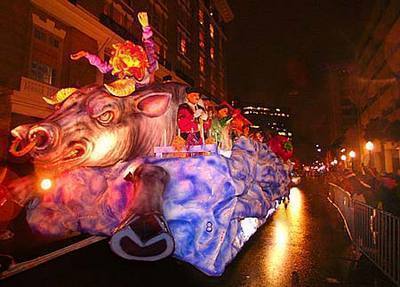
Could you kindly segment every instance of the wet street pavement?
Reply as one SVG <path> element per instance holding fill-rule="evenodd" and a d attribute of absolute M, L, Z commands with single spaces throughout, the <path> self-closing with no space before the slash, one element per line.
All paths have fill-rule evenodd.
<path fill-rule="evenodd" d="M 190 265 L 171 258 L 153 263 L 131 262 L 120 259 L 111 252 L 106 240 L 72 253 L 0 282 L 0 286 L 159 286 L 247 286 L 251 287 L 262 286 L 392 286 L 385 278 L 365 260 L 361 259 L 356 266 L 355 256 L 339 215 L 326 199 L 326 191 L 320 181 L 305 181 L 297 188 L 292 189 L 290 203 L 287 208 L 282 204 L 270 220 L 254 235 L 228 267 L 224 275 L 218 278 L 207 277 Z"/>

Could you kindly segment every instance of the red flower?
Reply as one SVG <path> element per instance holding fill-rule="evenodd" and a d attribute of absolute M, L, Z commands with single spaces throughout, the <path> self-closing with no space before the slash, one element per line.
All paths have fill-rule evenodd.
<path fill-rule="evenodd" d="M 280 135 L 276 135 L 269 140 L 268 144 L 271 149 L 274 153 L 280 157 L 285 161 L 289 160 L 293 155 L 293 148 L 292 144 L 288 138 Z"/>

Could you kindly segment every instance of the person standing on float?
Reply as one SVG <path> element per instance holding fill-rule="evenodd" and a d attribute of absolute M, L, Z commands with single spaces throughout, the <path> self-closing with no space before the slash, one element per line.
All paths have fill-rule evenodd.
<path fill-rule="evenodd" d="M 179 106 L 177 116 L 177 122 L 179 130 L 179 135 L 186 141 L 187 145 L 200 145 L 204 143 L 204 127 L 203 123 L 208 119 L 208 115 L 205 109 L 201 104 L 200 95 L 200 91 L 192 87 L 188 87 L 186 90 L 186 102 L 180 105 Z"/>
<path fill-rule="evenodd" d="M 92 65 L 98 68 L 100 72 L 104 74 L 109 72 L 121 80 L 127 79 L 133 81 L 136 89 L 144 87 L 154 81 L 154 74 L 158 67 L 157 57 L 156 55 L 152 29 L 149 25 L 148 16 L 146 12 L 141 12 L 137 15 L 142 28 L 142 39 L 143 47 L 136 45 L 130 41 L 126 41 L 123 43 L 118 43 L 113 45 L 112 55 L 109 62 L 104 61 L 97 56 L 86 51 L 80 51 L 70 56 L 72 60 L 77 60 L 83 57 L 87 59 L 90 63 Z"/>

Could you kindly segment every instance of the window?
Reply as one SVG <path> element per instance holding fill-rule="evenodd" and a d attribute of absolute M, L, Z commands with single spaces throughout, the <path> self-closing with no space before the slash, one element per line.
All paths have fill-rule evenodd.
<path fill-rule="evenodd" d="M 56 27 L 54 22 L 50 25 L 48 25 L 49 19 L 44 20 L 35 14 L 32 14 L 32 19 L 33 23 L 31 33 L 31 40 L 30 51 L 27 75 L 32 79 L 41 82 L 54 86 L 59 86 L 60 77 L 58 74 L 62 69 L 62 65 L 64 53 L 63 48 L 63 40 L 66 34 L 66 31 Z"/>
<path fill-rule="evenodd" d="M 217 90 L 215 84 L 212 83 L 211 86 L 211 91 L 210 89 L 211 95 L 216 96 L 216 92 Z"/>
<path fill-rule="evenodd" d="M 190 3 L 192 1 L 184 0 L 178 0 L 178 9 L 177 14 L 178 22 L 180 22 L 183 27 L 188 31 L 190 31 L 192 28 L 192 21 L 193 23 L 192 16 L 191 6 Z"/>
<path fill-rule="evenodd" d="M 214 38 L 214 28 L 212 24 L 210 24 L 209 27 L 210 32 L 210 36 L 213 40 Z"/>
<path fill-rule="evenodd" d="M 215 52 L 214 47 L 211 47 L 210 50 L 210 57 L 213 61 L 215 57 Z"/>
<path fill-rule="evenodd" d="M 215 67 L 212 66 L 211 68 L 210 75 L 211 82 L 215 84 L 216 80 L 216 76 Z"/>
<path fill-rule="evenodd" d="M 205 58 L 202 56 L 200 56 L 199 59 L 199 69 L 201 73 L 204 73 L 205 71 Z"/>
<path fill-rule="evenodd" d="M 151 20 L 151 24 L 157 31 L 161 31 L 162 20 L 161 17 L 162 17 L 160 11 L 159 13 L 158 9 L 155 9 L 153 15 L 152 19 Z"/>
<path fill-rule="evenodd" d="M 167 44 L 163 42 L 160 38 L 156 37 L 155 38 L 156 52 L 158 59 L 159 63 L 163 65 L 165 65 L 165 64 L 167 57 Z"/>
<path fill-rule="evenodd" d="M 205 47 L 205 36 L 203 31 L 199 31 L 199 46 L 204 49 Z"/>
<path fill-rule="evenodd" d="M 163 35 L 165 38 L 167 35 L 167 15 L 164 9 L 158 2 L 154 2 L 152 6 L 151 13 L 151 17 L 150 22 L 152 26 L 157 31 Z"/>
<path fill-rule="evenodd" d="M 112 19 L 118 24 L 122 26 L 123 26 L 124 15 L 116 9 L 113 9 L 112 12 Z"/>
<path fill-rule="evenodd" d="M 180 7 L 186 10 L 188 12 L 186 13 L 192 14 L 190 13 L 191 11 L 191 0 L 178 0 L 178 3 L 179 7 Z"/>
<path fill-rule="evenodd" d="M 178 49 L 179 53 L 185 56 L 188 56 L 189 48 L 190 41 L 188 36 L 182 29 L 178 28 Z"/>
<path fill-rule="evenodd" d="M 59 48 L 59 42 L 60 44 L 59 40 L 52 36 L 51 36 L 48 38 L 49 40 L 50 45 L 54 47 L 55 48 Z"/>
<path fill-rule="evenodd" d="M 167 0 L 159 0 L 157 1 L 165 7 L 167 7 Z"/>
<path fill-rule="evenodd" d="M 203 10 L 199 9 L 198 16 L 199 23 L 202 25 L 204 25 L 204 14 Z"/>
<path fill-rule="evenodd" d="M 110 3 L 106 4 L 103 8 L 103 13 L 108 16 L 111 16 L 111 11 L 112 5 L 113 4 Z"/>
<path fill-rule="evenodd" d="M 36 26 L 34 26 L 33 29 L 33 37 L 38 40 L 43 44 L 45 44 L 53 48 L 59 48 L 60 44 L 60 42 L 59 38 L 58 38 L 52 34 Z"/>
<path fill-rule="evenodd" d="M 187 51 L 187 42 L 185 38 L 183 37 L 181 37 L 180 42 L 180 50 L 181 54 L 186 55 Z"/>
<path fill-rule="evenodd" d="M 34 60 L 33 60 L 31 64 L 31 74 L 32 78 L 38 81 L 46 83 L 50 85 L 54 84 L 56 75 L 55 71 L 56 70 L 51 67 L 47 65 Z"/>
<path fill-rule="evenodd" d="M 134 21 L 132 21 L 128 18 L 125 28 L 128 32 L 128 33 L 133 34 L 134 34 L 134 23 L 135 25 Z"/>
<path fill-rule="evenodd" d="M 199 85 L 201 88 L 205 88 L 206 86 L 206 82 L 204 77 L 202 76 L 201 75 Z"/>
<path fill-rule="evenodd" d="M 47 40 L 47 37 L 46 32 L 45 32 L 42 30 L 36 27 L 34 27 L 34 29 L 33 33 L 35 38 L 44 42 L 48 41 Z"/>

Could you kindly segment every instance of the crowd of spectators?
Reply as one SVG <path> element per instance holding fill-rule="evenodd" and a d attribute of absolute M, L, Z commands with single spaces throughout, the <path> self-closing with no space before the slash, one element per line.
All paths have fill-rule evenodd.
<path fill-rule="evenodd" d="M 331 182 L 341 187 L 352 195 L 353 199 L 363 202 L 373 207 L 378 208 L 391 213 L 397 216 L 400 216 L 400 172 L 394 173 L 378 173 L 376 170 L 369 167 L 362 166 L 361 171 L 354 171 L 350 169 L 339 167 L 327 173 L 327 181 Z"/>

